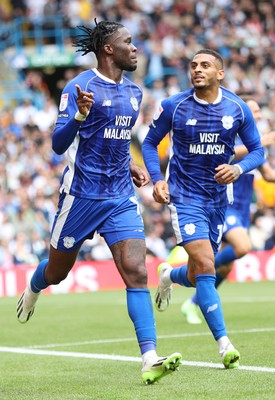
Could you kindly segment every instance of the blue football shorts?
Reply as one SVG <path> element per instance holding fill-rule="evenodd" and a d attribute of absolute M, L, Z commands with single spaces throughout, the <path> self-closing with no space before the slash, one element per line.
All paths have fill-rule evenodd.
<path fill-rule="evenodd" d="M 138 202 L 136 198 L 127 196 L 122 198 L 99 200 L 95 200 L 79 198 L 62 192 L 59 199 L 58 209 L 56 214 L 51 233 L 51 245 L 55 248 L 62 251 L 72 251 L 80 248 L 83 242 L 87 239 L 92 239 L 96 231 L 104 238 L 108 246 L 122 240 L 138 238 L 139 239 L 145 239 L 144 226 Z"/>
<path fill-rule="evenodd" d="M 170 203 L 168 206 L 170 210 L 173 229 L 177 240 L 177 244 L 183 246 L 193 241 L 200 240 L 210 240 L 214 253 L 218 252 L 219 245 L 221 241 L 223 229 L 226 207 L 218 208 L 217 209 L 213 208 L 204 207 L 200 205 L 192 204 L 188 204 Z"/>
<path fill-rule="evenodd" d="M 230 207 L 227 208 L 225 215 L 225 220 L 223 232 L 222 241 L 227 242 L 226 238 L 226 234 L 233 229 L 236 228 L 243 227 L 241 228 L 247 229 L 249 226 L 249 222 L 251 221 L 247 221 L 247 217 L 236 210 Z"/>

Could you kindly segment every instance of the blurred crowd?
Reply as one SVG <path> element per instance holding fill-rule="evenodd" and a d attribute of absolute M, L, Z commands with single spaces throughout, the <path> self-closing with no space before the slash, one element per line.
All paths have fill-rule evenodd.
<path fill-rule="evenodd" d="M 275 1 L 254 0 L 161 0 L 134 1 L 116 0 L 35 0 L 2 0 L 0 7 L 0 20 L 5 23 L 19 16 L 27 16 L 32 21 L 42 20 L 46 16 L 60 15 L 64 17 L 64 24 L 69 27 L 90 24 L 96 16 L 98 21 L 104 19 L 120 21 L 129 29 L 133 36 L 133 41 L 138 48 L 139 68 L 130 77 L 143 87 L 144 95 L 141 112 L 133 133 L 132 154 L 137 164 L 143 165 L 140 148 L 158 101 L 165 97 L 189 88 L 188 64 L 194 53 L 201 48 L 211 48 L 220 52 L 225 61 L 226 78 L 222 84 L 238 94 L 249 95 L 261 104 L 263 118 L 259 123 L 259 130 L 263 135 L 275 129 L 275 23 L 274 19 Z M 59 180 L 65 164 L 64 156 L 58 156 L 51 150 L 51 133 L 57 116 L 58 106 L 49 89 L 43 73 L 37 70 L 27 70 L 24 78 L 26 87 L 43 94 L 45 99 L 43 106 L 38 106 L 30 99 L 26 99 L 12 109 L 0 109 L 0 266 L 8 268 L 15 264 L 34 264 L 47 256 L 49 245 L 49 235 L 58 200 Z M 135 191 L 140 202 L 146 230 L 148 254 L 163 258 L 167 257 L 176 244 L 167 207 L 153 202 L 151 184 Z M 265 182 L 256 171 L 254 197 L 251 204 L 251 223 L 250 234 L 254 250 L 272 249 L 275 244 L 275 184 Z M 109 250 L 100 236 L 96 235 L 94 239 L 85 242 L 79 254 L 79 260 L 97 260 L 111 258 Z M 167 162 L 169 141 L 166 137 L 159 147 L 159 154 L 164 172 Z M 65 83 L 80 71 L 78 67 L 66 69 L 62 82 L 56 82 L 57 89 L 61 90 Z M 275 145 L 270 145 L 266 151 L 271 165 L 275 167 Z"/>

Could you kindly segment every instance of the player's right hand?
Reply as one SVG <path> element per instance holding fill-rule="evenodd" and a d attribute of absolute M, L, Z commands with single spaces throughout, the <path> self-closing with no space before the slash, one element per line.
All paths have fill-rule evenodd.
<path fill-rule="evenodd" d="M 83 91 L 82 90 L 78 84 L 75 85 L 75 86 L 77 90 L 77 102 L 79 113 L 83 115 L 88 115 L 92 106 L 94 103 L 95 102 L 93 98 L 95 93 Z"/>
<path fill-rule="evenodd" d="M 166 181 L 162 180 L 159 181 L 158 180 L 154 186 L 153 193 L 153 197 L 156 202 L 164 204 L 168 204 L 170 201 L 170 195 L 168 185 Z"/>

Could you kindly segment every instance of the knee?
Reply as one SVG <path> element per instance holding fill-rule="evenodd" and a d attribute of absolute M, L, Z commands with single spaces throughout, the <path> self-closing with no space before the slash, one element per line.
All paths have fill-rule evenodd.
<path fill-rule="evenodd" d="M 147 272 L 145 265 L 139 265 L 136 269 L 135 277 L 134 279 L 136 288 L 137 287 L 143 287 L 147 286 L 148 275 Z"/>
<path fill-rule="evenodd" d="M 203 256 L 199 256 L 195 262 L 195 275 L 200 274 L 214 274 L 215 272 L 214 261 L 214 257 L 206 255 L 201 255 Z"/>
<path fill-rule="evenodd" d="M 134 268 L 135 269 L 128 270 L 128 272 L 125 277 L 126 286 L 128 287 L 137 288 L 143 288 L 147 287 L 147 283 L 148 277 L 147 271 L 145 265 L 139 265 Z"/>

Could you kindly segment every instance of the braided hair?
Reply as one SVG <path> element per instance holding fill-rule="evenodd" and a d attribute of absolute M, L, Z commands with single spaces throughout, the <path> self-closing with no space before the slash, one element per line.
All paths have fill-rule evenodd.
<path fill-rule="evenodd" d="M 92 29 L 86 26 L 79 26 L 77 27 L 86 34 L 77 35 L 73 40 L 73 47 L 79 47 L 77 51 L 81 51 L 84 53 L 81 55 L 85 55 L 90 52 L 94 52 L 96 56 L 99 54 L 103 47 L 107 42 L 110 37 L 119 29 L 125 26 L 117 22 L 107 21 L 101 21 L 98 24 L 95 17 L 94 21 L 96 26 Z"/>

